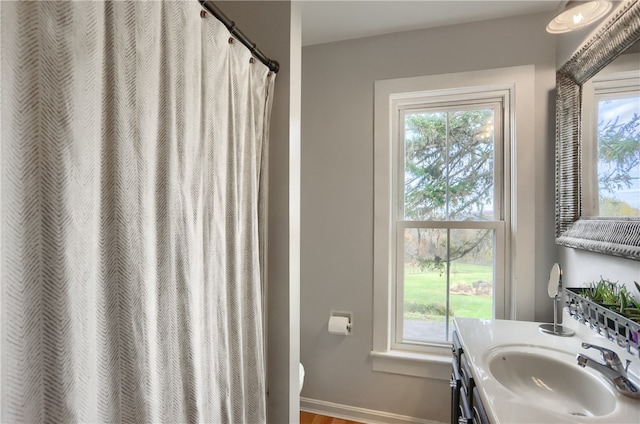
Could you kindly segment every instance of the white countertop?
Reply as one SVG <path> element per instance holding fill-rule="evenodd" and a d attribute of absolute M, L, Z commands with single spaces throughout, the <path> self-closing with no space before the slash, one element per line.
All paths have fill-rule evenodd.
<path fill-rule="evenodd" d="M 587 417 L 574 416 L 537 405 L 513 392 L 498 382 L 489 371 L 488 359 L 500 347 L 519 346 L 543 347 L 551 352 L 558 351 L 557 359 L 577 365 L 575 357 L 580 352 L 600 361 L 600 354 L 596 351 L 583 349 L 580 344 L 584 341 L 606 347 L 617 352 L 624 363 L 626 359 L 632 360 L 629 370 L 629 378 L 638 386 L 640 371 L 640 360 L 582 324 L 569 317 L 565 311 L 564 326 L 575 330 L 577 335 L 570 337 L 561 337 L 541 333 L 538 328 L 540 323 L 530 322 L 465 318 L 455 318 L 455 325 L 464 349 L 464 353 L 470 366 L 484 406 L 492 424 L 511 423 L 640 423 L 640 400 L 627 397 L 615 393 L 614 387 L 596 371 L 586 368 L 584 372 L 589 372 L 601 380 L 602 384 L 609 385 L 611 390 L 617 397 L 616 406 L 612 413 L 603 416 Z"/>

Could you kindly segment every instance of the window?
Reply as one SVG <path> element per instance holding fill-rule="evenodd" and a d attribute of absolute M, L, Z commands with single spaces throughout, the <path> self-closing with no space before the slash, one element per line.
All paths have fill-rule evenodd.
<path fill-rule="evenodd" d="M 533 66 L 509 68 L 393 80 L 377 81 L 375 90 L 374 336 L 372 354 L 374 370 L 444 379 L 449 377 L 451 337 L 454 317 L 533 319 L 533 266 L 530 255 L 515 255 L 516 251 L 529 252 L 534 250 L 533 212 L 533 166 L 531 147 L 534 143 L 533 124 Z M 425 360 L 434 366 L 422 365 Z"/>
<path fill-rule="evenodd" d="M 399 159 L 393 177 L 394 196 L 397 213 L 392 225 L 396 227 L 395 262 L 396 274 L 391 287 L 395 297 L 395 329 L 394 346 L 450 343 L 454 316 L 481 318 L 495 318 L 494 291 L 503 291 L 503 271 L 495 266 L 504 263 L 504 173 L 502 113 L 507 92 L 479 92 L 474 94 L 475 100 L 466 100 L 467 94 L 452 96 L 397 96 L 393 101 L 392 127 L 399 128 L 392 135 L 392 145 Z"/>

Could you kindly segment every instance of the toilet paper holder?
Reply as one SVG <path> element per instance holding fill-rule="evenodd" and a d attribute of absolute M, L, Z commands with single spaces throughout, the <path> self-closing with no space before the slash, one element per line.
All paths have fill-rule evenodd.
<path fill-rule="evenodd" d="M 344 311 L 336 311 L 332 310 L 330 313 L 328 328 L 329 333 L 333 334 L 344 335 L 350 335 L 352 330 L 353 320 L 353 316 L 352 312 Z"/>

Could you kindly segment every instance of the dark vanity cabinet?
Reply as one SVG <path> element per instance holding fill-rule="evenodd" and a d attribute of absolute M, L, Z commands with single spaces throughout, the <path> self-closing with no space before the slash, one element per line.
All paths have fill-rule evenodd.
<path fill-rule="evenodd" d="M 453 337 L 453 345 L 452 349 L 453 353 L 451 381 L 451 424 L 488 424 L 489 422 L 487 415 L 483 406 L 470 369 L 457 333 L 454 330 Z"/>

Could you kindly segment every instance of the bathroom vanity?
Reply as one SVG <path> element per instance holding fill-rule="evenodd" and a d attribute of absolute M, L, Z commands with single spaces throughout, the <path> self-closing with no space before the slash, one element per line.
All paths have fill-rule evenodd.
<path fill-rule="evenodd" d="M 477 388 L 461 342 L 456 332 L 454 332 L 452 349 L 453 353 L 451 382 L 451 422 L 458 424 L 480 423 L 485 424 L 489 423 L 489 421 Z"/>
<path fill-rule="evenodd" d="M 579 353 L 601 363 L 601 353 L 595 348 L 600 346 L 615 352 L 624 364 L 630 361 L 626 376 L 640 388 L 640 359 L 572 318 L 565 312 L 564 324 L 576 333 L 572 337 L 560 337 L 539 331 L 539 323 L 501 320 L 488 320 L 468 318 L 455 318 L 451 387 L 452 401 L 451 419 L 454 424 L 471 423 L 538 423 L 542 422 L 585 423 L 640 423 L 640 399 L 622 395 L 614 387 L 609 378 L 595 368 L 579 366 L 576 358 Z"/>

